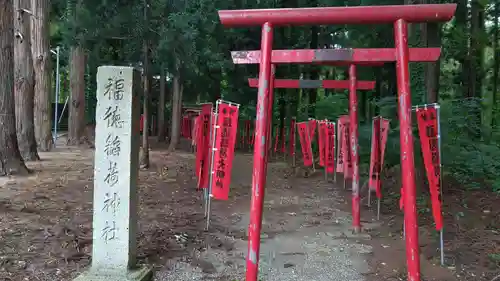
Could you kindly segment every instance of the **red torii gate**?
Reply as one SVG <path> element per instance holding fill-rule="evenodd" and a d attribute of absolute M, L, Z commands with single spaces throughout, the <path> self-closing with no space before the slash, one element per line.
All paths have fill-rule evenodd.
<path fill-rule="evenodd" d="M 315 89 L 319 88 L 328 89 L 349 89 L 349 80 L 319 80 L 297 79 L 275 79 L 273 84 L 274 88 L 300 89 Z M 375 81 L 357 81 L 356 89 L 361 90 L 371 90 L 375 88 Z M 259 83 L 258 79 L 254 78 L 249 78 L 248 81 L 249 86 L 253 88 L 257 88 Z"/>
<path fill-rule="evenodd" d="M 246 10 L 227 10 L 219 11 L 219 17 L 223 25 L 230 27 L 237 27 L 262 26 L 261 50 L 262 54 L 260 61 L 256 124 L 256 140 L 254 148 L 254 162 L 252 186 L 251 215 L 249 227 L 249 242 L 246 277 L 246 281 L 257 281 L 264 188 L 265 184 L 267 155 L 266 142 L 270 141 L 267 132 L 269 125 L 269 107 L 273 104 L 270 95 L 272 78 L 272 55 L 273 27 L 281 25 L 311 25 L 354 24 L 373 24 L 394 23 L 395 50 L 398 91 L 398 108 L 400 127 L 402 182 L 404 189 L 404 206 L 406 237 L 406 249 L 408 269 L 408 281 L 420 281 L 420 261 L 418 245 L 418 233 L 415 191 L 413 138 L 412 134 L 410 84 L 409 72 L 408 23 L 437 22 L 449 21 L 453 16 L 456 9 L 456 4 L 427 4 L 422 5 L 335 7 Z M 349 70 L 350 74 L 355 72 L 355 67 L 352 63 Z M 353 151 L 357 150 L 355 141 L 351 140 Z M 351 88 L 355 88 L 355 79 L 351 79 Z M 353 63 L 352 59 L 337 59 Z"/>
<path fill-rule="evenodd" d="M 272 62 L 276 61 L 280 63 L 315 63 L 324 65 L 349 66 L 349 79 L 348 83 L 349 95 L 349 105 L 350 133 L 352 164 L 353 171 L 352 180 L 352 223 L 354 232 L 358 232 L 361 230 L 360 209 L 359 178 L 358 136 L 357 89 L 356 64 L 368 66 L 382 66 L 384 62 L 396 60 L 395 53 L 395 49 L 373 49 L 333 49 L 307 50 L 276 50 L 272 52 Z M 410 61 L 434 61 L 438 59 L 440 55 L 440 48 L 409 48 Z M 242 64 L 251 63 L 257 63 L 260 58 L 260 51 L 232 51 L 233 62 L 237 62 Z M 275 83 L 275 79 L 271 77 L 270 85 Z M 268 100 L 272 95 L 272 91 L 269 91 Z M 347 59 L 347 61 L 335 61 L 338 59 Z M 276 64 L 272 63 L 272 69 Z M 270 90 L 275 87 L 270 86 Z"/>

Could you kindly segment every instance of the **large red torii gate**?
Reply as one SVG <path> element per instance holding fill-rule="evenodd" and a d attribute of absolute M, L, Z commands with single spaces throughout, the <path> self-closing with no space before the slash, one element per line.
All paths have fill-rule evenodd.
<path fill-rule="evenodd" d="M 401 5 L 341 7 L 296 8 L 282 9 L 240 10 L 227 10 L 219 11 L 219 17 L 222 24 L 228 27 L 239 27 L 262 26 L 261 51 L 255 135 L 254 162 L 252 184 L 251 217 L 249 227 L 249 242 L 246 277 L 246 281 L 257 281 L 263 201 L 266 172 L 267 153 L 266 144 L 270 140 L 267 132 L 269 125 L 269 107 L 273 104 L 270 96 L 272 77 L 272 55 L 273 27 L 283 25 L 321 25 L 344 24 L 373 24 L 394 23 L 395 50 L 398 91 L 398 112 L 400 124 L 400 129 L 402 180 L 404 191 L 404 206 L 406 237 L 406 250 L 409 281 L 420 281 L 420 261 L 418 245 L 418 229 L 417 222 L 415 181 L 414 174 L 415 169 L 411 115 L 410 79 L 409 72 L 408 23 L 437 22 L 449 21 L 454 15 L 456 8 L 456 4 L 427 4 L 425 5 Z M 355 65 L 350 64 L 349 72 L 355 72 Z M 341 60 L 349 62 L 349 59 Z"/>

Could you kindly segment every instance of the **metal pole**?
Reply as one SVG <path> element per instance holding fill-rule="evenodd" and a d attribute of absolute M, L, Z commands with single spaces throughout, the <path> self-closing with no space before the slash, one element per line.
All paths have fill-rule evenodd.
<path fill-rule="evenodd" d="M 380 213 L 381 205 L 381 201 L 378 197 L 377 200 L 377 220 L 380 220 Z"/>
<path fill-rule="evenodd" d="M 360 209 L 360 203 L 359 180 L 360 180 L 359 173 L 359 165 L 358 142 L 358 114 L 357 109 L 358 105 L 356 88 L 357 80 L 356 65 L 352 64 L 349 67 L 349 103 L 350 127 L 349 125 L 350 133 L 350 144 L 351 148 L 350 150 L 351 156 L 352 170 L 352 202 L 353 224 L 353 231 L 358 234 L 361 230 Z"/>
<path fill-rule="evenodd" d="M 266 95 L 270 96 L 272 92 L 270 88 L 269 81 L 271 78 L 271 56 L 273 36 L 272 25 L 268 22 L 262 26 L 261 53 L 261 57 L 259 73 L 259 88 L 258 92 L 254 149 L 252 179 L 252 191 L 250 217 L 248 236 L 248 251 L 246 263 L 246 281 L 258 281 L 258 268 L 260 248 L 260 238 L 262 222 L 262 216 L 266 178 L 267 171 L 265 170 L 265 166 L 268 156 L 266 147 L 269 140 L 266 130 L 269 127 L 270 117 L 268 113 L 269 107 L 272 106 L 272 97 L 266 98 Z"/>
<path fill-rule="evenodd" d="M 334 135 L 333 137 L 334 147 L 333 151 L 334 155 L 334 181 L 336 184 L 337 180 L 337 155 L 338 157 L 337 151 L 338 147 L 337 138 L 337 123 L 333 122 L 332 121 L 334 128 Z"/>
<path fill-rule="evenodd" d="M 218 109 L 220 102 L 220 100 L 216 100 L 216 105 L 214 117 L 212 121 L 213 124 L 211 124 L 213 129 L 211 135 L 211 141 L 212 143 L 210 155 L 209 161 L 210 159 L 210 176 L 208 189 L 207 204 L 207 211 L 206 230 L 210 229 L 209 228 L 210 222 L 211 208 L 212 186 L 212 182 L 214 174 L 214 161 L 213 161 L 216 148 L 215 149 L 216 143 L 216 131 L 219 126 L 215 125 L 217 124 L 218 113 Z"/>
<path fill-rule="evenodd" d="M 400 124 L 400 144 L 401 172 L 402 183 L 404 190 L 405 239 L 406 241 L 406 256 L 408 269 L 408 280 L 415 281 L 421 281 L 420 272 L 420 261 L 418 237 L 418 225 L 416 207 L 416 198 L 415 175 L 414 154 L 411 115 L 411 99 L 409 66 L 408 29 L 408 23 L 402 19 L 398 19 L 394 25 L 394 29 L 396 56 L 396 66 L 398 93 L 398 112 Z"/>
<path fill-rule="evenodd" d="M 58 123 L 59 125 L 61 121 L 63 116 L 69 100 L 69 95 L 66 99 L 65 103 L 62 110 L 61 115 L 59 117 Z"/>
<path fill-rule="evenodd" d="M 60 48 L 58 45 L 56 48 L 56 73 L 55 94 L 54 123 L 54 135 L 53 137 L 54 147 L 56 147 L 57 137 L 58 113 L 58 105 L 60 89 L 60 75 L 59 71 L 60 71 L 59 67 L 60 59 L 59 61 Z"/>
<path fill-rule="evenodd" d="M 438 139 L 439 159 L 440 163 L 439 167 L 440 171 L 440 187 L 441 203 L 441 207 L 443 204 L 443 198 L 442 193 L 443 195 L 442 189 L 443 191 L 442 176 L 442 169 L 441 140 L 441 136 L 440 115 L 440 106 L 437 104 L 433 106 L 435 106 L 437 113 L 437 119 L 438 135 Z M 441 266 L 445 266 L 444 251 L 444 225 L 443 227 L 440 231 L 440 256 Z"/>

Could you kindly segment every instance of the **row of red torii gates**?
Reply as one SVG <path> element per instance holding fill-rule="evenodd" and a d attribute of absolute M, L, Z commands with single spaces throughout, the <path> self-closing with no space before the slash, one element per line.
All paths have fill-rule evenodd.
<path fill-rule="evenodd" d="M 398 113 L 400 129 L 400 142 L 401 174 L 404 193 L 404 207 L 407 268 L 409 281 L 421 281 L 416 202 L 414 154 L 411 115 L 412 108 L 410 86 L 409 61 L 436 61 L 440 54 L 440 48 L 421 48 L 409 49 L 408 44 L 408 23 L 443 22 L 450 21 L 456 11 L 456 4 L 428 4 L 422 5 L 334 7 L 245 10 L 223 10 L 218 12 L 221 23 L 227 27 L 243 27 L 262 26 L 261 51 L 232 51 L 232 57 L 235 64 L 260 64 L 258 86 L 258 91 L 252 178 L 252 192 L 249 229 L 249 239 L 246 267 L 246 281 L 257 281 L 264 191 L 266 180 L 266 170 L 272 118 L 273 89 L 282 83 L 274 77 L 275 64 L 296 63 L 309 63 L 349 67 L 349 104 L 350 128 L 350 149 L 353 165 L 352 195 L 353 231 L 357 232 L 361 230 L 360 217 L 358 135 L 357 92 L 356 65 L 379 65 L 385 62 L 396 62 L 398 97 Z M 273 30 L 277 26 L 292 25 L 373 24 L 390 24 L 394 25 L 395 48 L 375 49 L 332 49 L 310 50 L 272 50 Z"/>

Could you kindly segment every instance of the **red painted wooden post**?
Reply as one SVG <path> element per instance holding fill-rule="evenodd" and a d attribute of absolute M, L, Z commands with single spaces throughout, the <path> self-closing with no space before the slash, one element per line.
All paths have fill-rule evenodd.
<path fill-rule="evenodd" d="M 349 150 L 351 154 L 352 164 L 352 202 L 353 230 L 355 233 L 359 233 L 361 229 L 360 214 L 360 202 L 359 181 L 359 177 L 358 132 L 358 114 L 357 110 L 358 104 L 356 84 L 357 84 L 357 79 L 356 66 L 352 63 L 349 67 L 349 79 L 350 83 L 349 88 L 349 114 L 350 120 L 349 124 L 350 132 L 350 148 Z"/>
<path fill-rule="evenodd" d="M 259 85 L 257 101 L 257 112 L 256 119 L 254 152 L 253 161 L 252 194 L 250 212 L 250 220 L 248 234 L 248 251 L 246 265 L 246 281 L 257 281 L 258 275 L 258 265 L 260 249 L 260 239 L 262 220 L 262 216 L 264 197 L 264 191 L 266 180 L 266 165 L 268 156 L 267 151 L 267 144 L 270 140 L 267 134 L 267 129 L 269 126 L 269 121 L 268 110 L 272 103 L 267 97 L 270 92 L 269 81 L 271 77 L 271 56 L 273 36 L 272 24 L 265 22 L 262 27 L 261 49 L 262 55 L 259 73 Z"/>
<path fill-rule="evenodd" d="M 420 260 L 418 238 L 418 225 L 416 205 L 416 197 L 415 176 L 414 153 L 412 130 L 411 113 L 412 106 L 410 88 L 410 78 L 408 56 L 408 25 L 405 20 L 401 19 L 395 22 L 394 27 L 394 32 L 397 58 L 396 69 L 397 73 L 398 101 L 398 111 L 400 126 L 400 147 L 401 169 L 401 177 L 404 193 L 404 206 L 406 251 L 409 281 L 420 281 Z"/>

